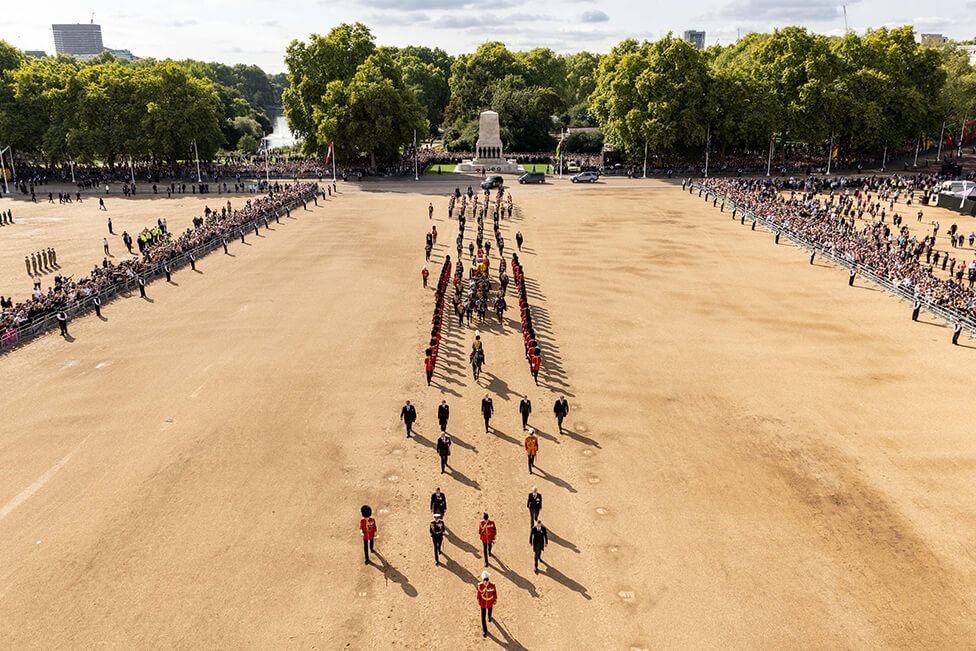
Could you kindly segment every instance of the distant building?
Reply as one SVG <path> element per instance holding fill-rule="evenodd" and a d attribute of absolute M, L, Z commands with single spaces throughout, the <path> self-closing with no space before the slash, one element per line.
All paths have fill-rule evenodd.
<path fill-rule="evenodd" d="M 24 53 L 25 56 L 35 58 L 44 58 L 48 55 L 44 51 L 36 50 L 25 50 Z"/>
<path fill-rule="evenodd" d="M 127 49 L 117 49 L 107 48 L 105 49 L 119 59 L 123 59 L 132 61 L 140 59 L 135 56 Z"/>
<path fill-rule="evenodd" d="M 683 33 L 683 40 L 693 45 L 696 50 L 703 50 L 705 47 L 705 32 L 703 31 L 688 30 Z"/>
<path fill-rule="evenodd" d="M 968 55 L 969 59 L 970 65 L 976 65 L 976 45 L 962 45 L 957 48 L 964 52 Z"/>
<path fill-rule="evenodd" d="M 941 34 L 931 33 L 921 33 L 915 35 L 916 42 L 923 46 L 934 46 L 944 44 L 948 42 L 948 38 Z"/>
<path fill-rule="evenodd" d="M 130 60 L 138 60 L 128 49 L 114 49 L 105 47 L 103 44 L 100 24 L 53 24 L 52 29 L 56 52 L 73 56 L 80 60 L 86 60 L 96 56 L 105 50 L 112 53 L 116 58 Z"/>
<path fill-rule="evenodd" d="M 89 57 L 97 55 L 104 50 L 100 25 L 90 24 L 53 24 L 52 29 L 56 53 L 61 54 L 66 54 L 78 57 Z"/>

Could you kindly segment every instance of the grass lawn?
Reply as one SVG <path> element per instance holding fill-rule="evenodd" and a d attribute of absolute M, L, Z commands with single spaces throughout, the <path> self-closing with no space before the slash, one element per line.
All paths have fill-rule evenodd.
<path fill-rule="evenodd" d="M 454 172 L 456 166 L 448 164 L 435 164 L 427 168 L 427 173 L 439 173 L 437 172 L 449 173 Z"/>
<path fill-rule="evenodd" d="M 522 165 L 526 172 L 536 172 L 551 173 L 549 170 L 549 165 L 545 164 L 529 164 L 527 163 Z"/>

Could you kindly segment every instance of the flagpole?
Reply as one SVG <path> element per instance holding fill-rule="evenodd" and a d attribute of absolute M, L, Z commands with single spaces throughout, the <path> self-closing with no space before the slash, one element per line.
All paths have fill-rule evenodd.
<path fill-rule="evenodd" d="M 882 168 L 881 168 L 883 173 L 884 172 L 886 168 L 886 162 L 887 146 L 885 146 L 883 155 Z"/>
<path fill-rule="evenodd" d="M 202 179 L 200 171 L 199 161 L 198 148 L 197 144 L 195 140 L 193 140 L 193 145 L 195 156 L 196 166 L 198 174 L 198 183 L 202 183 Z"/>
<path fill-rule="evenodd" d="M 134 167 L 133 162 L 131 158 L 129 158 L 130 170 L 130 174 L 133 186 L 135 185 L 134 172 Z"/>
<path fill-rule="evenodd" d="M 332 144 L 332 152 L 333 174 L 333 184 L 337 183 L 336 182 L 336 154 L 334 145 L 334 141 Z"/>
<path fill-rule="evenodd" d="M 6 175 L 5 170 L 3 159 L 3 153 L 7 150 L 5 149 L 0 150 L 0 174 L 2 174 L 4 182 L 5 194 L 9 194 L 9 188 Z"/>
<path fill-rule="evenodd" d="M 643 174 L 642 178 L 646 179 L 647 161 L 647 156 L 648 144 L 646 140 L 645 141 L 645 148 L 643 164 Z"/>
<path fill-rule="evenodd" d="M 707 128 L 706 147 L 705 167 L 704 172 L 704 178 L 708 179 L 708 170 L 710 150 L 710 127 Z"/>
<path fill-rule="evenodd" d="M 962 155 L 962 149 L 965 139 L 966 132 L 966 128 L 968 117 L 964 117 L 964 119 L 961 124 L 960 135 L 957 153 L 957 164 L 959 159 Z"/>
<path fill-rule="evenodd" d="M 75 178 L 73 163 L 73 159 L 69 159 L 69 162 L 71 171 L 72 179 L 72 183 L 76 183 Z"/>
<path fill-rule="evenodd" d="M 919 150 L 921 142 L 921 133 L 918 139 L 917 143 L 914 160 L 913 167 L 917 169 L 917 162 Z"/>
<path fill-rule="evenodd" d="M 559 160 L 559 178 L 561 179 L 563 175 L 563 160 L 561 148 L 562 144 L 565 139 L 565 130 L 561 128 L 561 136 L 560 140 L 558 162 Z"/>
<path fill-rule="evenodd" d="M 415 181 L 419 181 L 418 165 L 417 154 L 417 140 L 416 129 L 414 129 L 413 138 L 414 157 L 415 177 Z"/>
<path fill-rule="evenodd" d="M 942 146 L 944 138 L 945 128 L 945 121 L 943 121 L 941 130 L 936 162 L 941 162 L 941 156 Z"/>
<path fill-rule="evenodd" d="M 12 146 L 8 146 L 10 160 L 11 160 L 12 177 L 16 185 L 17 179 L 17 175 L 13 153 Z"/>
<path fill-rule="evenodd" d="M 775 134 L 771 138 L 767 166 L 767 177 L 771 177 L 771 158 L 773 153 L 773 149 L 775 141 Z"/>
<path fill-rule="evenodd" d="M 266 162 L 266 185 L 270 186 L 269 157 L 269 153 L 270 145 L 266 139 L 266 135 L 263 131 L 262 143 L 263 141 L 264 146 Z"/>
<path fill-rule="evenodd" d="M 826 175 L 829 176 L 830 172 L 833 155 L 833 134 L 831 131 L 830 144 L 828 154 L 828 163 L 826 171 Z"/>

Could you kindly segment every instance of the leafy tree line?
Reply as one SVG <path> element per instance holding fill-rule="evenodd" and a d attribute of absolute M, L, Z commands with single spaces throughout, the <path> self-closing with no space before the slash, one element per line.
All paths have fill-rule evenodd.
<path fill-rule="evenodd" d="M 66 55 L 36 59 L 24 57 L 20 51 L 0 40 L 0 143 L 13 146 L 16 151 L 61 162 L 71 159 L 83 162 L 101 160 L 113 167 L 123 156 L 164 161 L 189 158 L 191 141 L 196 140 L 201 158 L 209 159 L 222 147 L 234 149 L 242 144 L 253 153 L 262 134 L 271 131 L 271 121 L 263 107 L 277 107 L 287 79 L 286 75 L 269 76 L 255 66 L 218 64 L 195 61 L 121 60 L 106 52 L 83 62 Z"/>
<path fill-rule="evenodd" d="M 935 49 L 916 44 L 911 26 L 871 31 L 863 36 L 851 33 L 841 38 L 829 38 L 794 26 L 767 34 L 751 33 L 733 45 L 700 51 L 670 35 L 656 42 L 623 41 L 599 62 L 597 87 L 590 97 L 594 114 L 610 140 L 636 159 L 646 148 L 654 154 L 689 153 L 702 150 L 710 133 L 713 147 L 763 151 L 772 141 L 800 142 L 827 149 L 831 140 L 846 153 L 879 152 L 885 146 L 900 148 L 916 141 L 924 133 L 937 138 L 943 121 L 960 121 L 967 115 L 976 119 L 973 71 L 964 56 L 953 48 Z"/>
<path fill-rule="evenodd" d="M 452 57 L 437 48 L 377 48 L 366 25 L 342 25 L 325 36 L 312 35 L 308 44 L 293 41 L 286 59 L 293 91 L 286 91 L 286 107 L 293 129 L 306 138 L 307 153 L 321 152 L 323 143 L 334 140 L 348 151 L 388 156 L 409 143 L 413 128 L 422 127 L 413 117 L 418 103 L 432 133 L 440 126 L 447 150 L 472 151 L 478 135 L 477 115 L 486 108 L 499 112 L 503 139 L 509 151 L 552 151 L 555 131 L 564 126 L 598 126 L 609 142 L 633 159 L 645 153 L 700 155 L 709 135 L 716 150 L 765 151 L 772 141 L 802 143 L 826 150 L 831 139 L 846 156 L 908 146 L 923 135 L 937 139 L 943 121 L 958 126 L 966 116 L 976 120 L 976 72 L 955 45 L 934 48 L 917 45 L 911 26 L 831 38 L 796 27 L 748 35 L 732 45 L 699 51 L 671 34 L 655 42 L 624 40 L 604 56 L 584 52 L 561 56 L 544 47 L 515 53 L 499 42 L 484 43 L 472 53 Z M 326 92 L 326 86 L 337 81 L 348 85 L 359 65 L 378 52 L 389 55 L 389 94 L 411 110 L 400 117 L 401 133 L 364 110 L 356 123 L 345 123 L 356 137 L 342 138 L 339 129 L 350 109 L 344 95 Z M 569 145 L 599 151 L 601 133 L 578 136 Z M 383 143 L 383 153 L 368 142 Z"/>
<path fill-rule="evenodd" d="M 911 26 L 829 38 L 798 27 L 748 35 L 731 45 L 698 51 L 671 34 L 655 42 L 624 40 L 605 55 L 582 52 L 563 56 L 543 47 L 517 53 L 499 42 L 483 43 L 474 52 L 453 56 L 436 47 L 379 47 L 367 26 L 359 23 L 339 25 L 326 34 L 293 41 L 284 53 L 288 74 L 269 76 L 256 67 L 192 61 L 119 61 L 106 52 L 85 63 L 66 57 L 26 60 L 20 52 L 0 41 L 0 142 L 60 161 L 68 157 L 112 161 L 123 154 L 164 159 L 184 156 L 177 143 L 196 139 L 205 158 L 223 147 L 253 150 L 260 135 L 272 126 L 263 108 L 282 103 L 292 130 L 303 142 L 304 153 L 324 157 L 331 142 L 342 159 L 364 156 L 385 162 L 396 158 L 417 139 L 441 133 L 447 150 L 472 151 L 477 137 L 477 114 L 490 108 L 500 114 L 503 141 L 509 151 L 552 151 L 560 127 L 597 126 L 599 132 L 573 136 L 566 150 L 599 151 L 604 138 L 632 159 L 644 154 L 700 156 L 709 135 L 714 151 L 765 151 L 772 141 L 802 143 L 825 150 L 832 139 L 846 155 L 907 146 L 923 134 L 937 139 L 943 121 L 953 125 L 958 138 L 963 118 L 976 119 L 976 71 L 953 45 L 933 48 L 917 45 Z"/>

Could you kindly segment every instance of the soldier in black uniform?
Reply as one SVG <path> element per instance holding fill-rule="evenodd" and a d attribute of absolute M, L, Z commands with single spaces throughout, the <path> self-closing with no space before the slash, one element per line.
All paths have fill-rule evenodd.
<path fill-rule="evenodd" d="M 519 411 L 521 415 L 523 431 L 525 431 L 527 427 L 527 422 L 530 414 L 532 410 L 531 402 L 526 395 L 520 402 L 519 407 Z"/>
<path fill-rule="evenodd" d="M 481 404 L 481 411 L 484 418 L 485 426 L 485 433 L 488 433 L 489 429 L 489 422 L 493 412 L 493 404 L 492 400 L 486 392 Z"/>
<path fill-rule="evenodd" d="M 920 300 L 916 299 L 913 305 L 912 320 L 917 321 L 919 316 L 921 304 Z"/>
<path fill-rule="evenodd" d="M 93 297 L 93 303 L 97 317 L 101 318 L 101 313 L 100 309 L 101 305 L 101 300 L 97 295 Z"/>
<path fill-rule="evenodd" d="M 857 271 L 856 272 L 856 268 L 852 267 L 849 272 L 849 286 L 853 286 Z"/>
<path fill-rule="evenodd" d="M 962 329 L 962 325 L 960 321 L 956 321 L 953 328 L 954 330 L 952 340 L 953 345 L 958 345 L 958 340 Z"/>
<path fill-rule="evenodd" d="M 530 524 L 534 523 L 538 517 L 542 507 L 542 495 L 538 491 L 537 487 L 533 485 L 532 490 L 528 496 L 527 505 L 530 512 Z"/>
<path fill-rule="evenodd" d="M 449 416 L 449 407 L 444 399 L 438 407 L 437 415 L 440 428 L 443 431 L 447 429 L 447 427 Z"/>
<path fill-rule="evenodd" d="M 442 515 L 446 514 L 446 495 L 442 493 L 439 487 L 437 487 L 430 497 L 430 511 L 433 513 L 438 513 Z"/>
<path fill-rule="evenodd" d="M 452 442 L 450 438 L 445 431 L 442 431 L 440 436 L 437 440 L 436 447 L 437 452 L 440 458 L 441 466 L 441 474 L 445 473 L 445 469 L 447 465 L 450 453 L 450 449 Z"/>
<path fill-rule="evenodd" d="M 563 420 L 569 412 L 569 408 L 568 403 L 562 395 L 555 403 L 554 406 L 553 411 L 557 421 L 560 434 L 563 430 L 562 426 Z"/>
<path fill-rule="evenodd" d="M 533 548 L 534 558 L 535 573 L 539 574 L 539 563 L 541 559 L 541 555 L 548 543 L 548 534 L 547 530 L 540 520 L 537 520 L 531 530 L 529 541 Z"/>
<path fill-rule="evenodd" d="M 142 298 L 146 298 L 145 287 L 145 277 L 139 276 L 137 281 L 138 283 L 140 295 Z"/>
<path fill-rule="evenodd" d="M 412 433 L 412 426 L 417 418 L 417 413 L 415 408 L 408 399 L 405 404 L 401 409 L 400 418 L 404 423 L 406 428 L 406 434 L 409 439 Z"/>
<path fill-rule="evenodd" d="M 433 518 L 429 526 L 430 534 L 433 544 L 434 549 L 435 565 L 439 567 L 439 557 L 444 535 L 446 531 L 446 526 L 443 521 L 441 513 L 434 513 Z"/>

